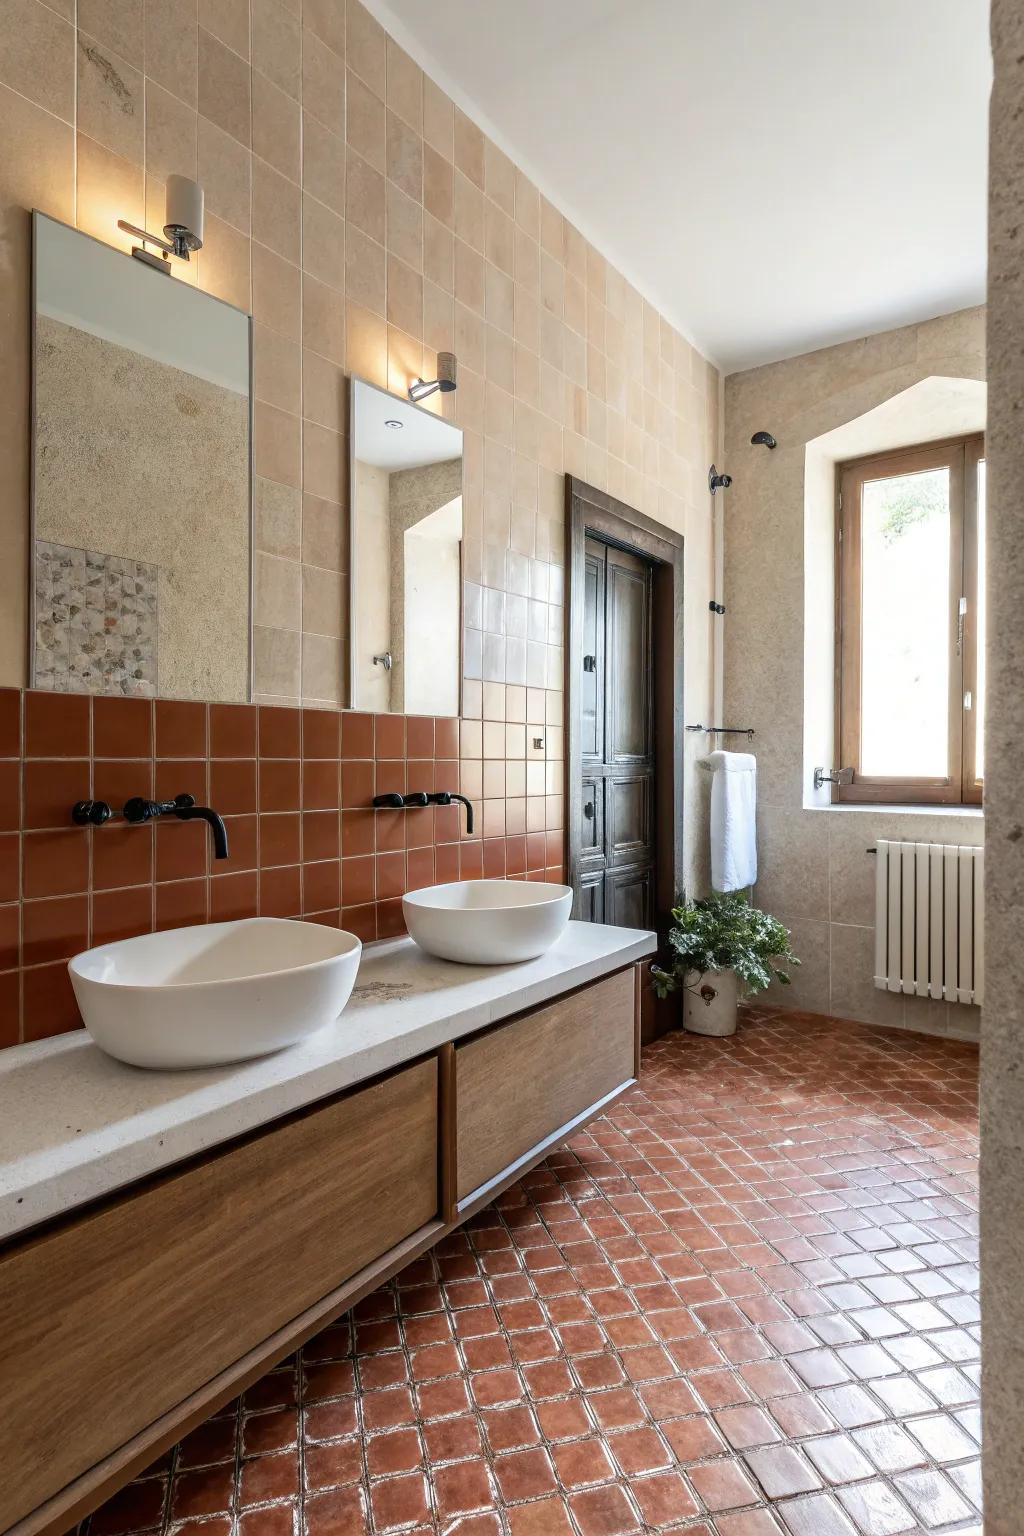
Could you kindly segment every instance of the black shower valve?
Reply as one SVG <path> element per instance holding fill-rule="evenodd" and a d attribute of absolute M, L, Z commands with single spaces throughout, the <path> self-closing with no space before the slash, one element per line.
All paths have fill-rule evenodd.
<path fill-rule="evenodd" d="M 725 611 L 725 605 L 714 600 L 709 601 L 709 611 L 718 615 L 724 615 Z"/>

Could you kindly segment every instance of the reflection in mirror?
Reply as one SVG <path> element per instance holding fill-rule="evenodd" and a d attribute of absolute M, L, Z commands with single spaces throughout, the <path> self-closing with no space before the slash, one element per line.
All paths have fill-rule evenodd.
<path fill-rule="evenodd" d="M 457 715 L 460 707 L 461 649 L 462 432 L 431 413 L 359 380 L 354 380 L 352 403 L 351 540 L 351 707 L 376 712 Z"/>
<path fill-rule="evenodd" d="M 33 688 L 86 693 L 240 701 L 250 697 L 251 517 L 249 316 L 37 212 L 34 217 L 34 415 L 31 680 Z"/>

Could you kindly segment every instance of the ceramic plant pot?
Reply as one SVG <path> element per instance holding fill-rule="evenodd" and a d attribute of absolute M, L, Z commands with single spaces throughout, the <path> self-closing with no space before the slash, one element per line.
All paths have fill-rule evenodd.
<path fill-rule="evenodd" d="M 696 1034 L 721 1037 L 733 1035 L 736 1030 L 739 983 L 736 974 L 731 970 L 707 972 L 687 979 L 687 987 L 683 994 L 683 1020 L 685 1029 Z"/>

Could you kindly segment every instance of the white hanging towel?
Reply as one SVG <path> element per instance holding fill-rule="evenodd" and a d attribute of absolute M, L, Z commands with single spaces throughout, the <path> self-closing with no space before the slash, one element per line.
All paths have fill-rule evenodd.
<path fill-rule="evenodd" d="M 711 841 L 712 887 L 719 892 L 742 890 L 755 885 L 757 876 L 756 823 L 756 760 L 753 754 L 714 751 L 705 759 L 712 774 L 710 831 Z"/>

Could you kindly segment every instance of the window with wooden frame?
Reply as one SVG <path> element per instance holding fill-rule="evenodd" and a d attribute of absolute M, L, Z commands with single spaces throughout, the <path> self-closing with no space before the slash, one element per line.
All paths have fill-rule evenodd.
<path fill-rule="evenodd" d="M 833 798 L 839 802 L 981 804 L 984 742 L 984 615 L 985 461 L 982 435 L 906 448 L 842 464 L 837 470 L 837 749 L 839 766 L 852 772 L 851 782 L 834 785 Z"/>

